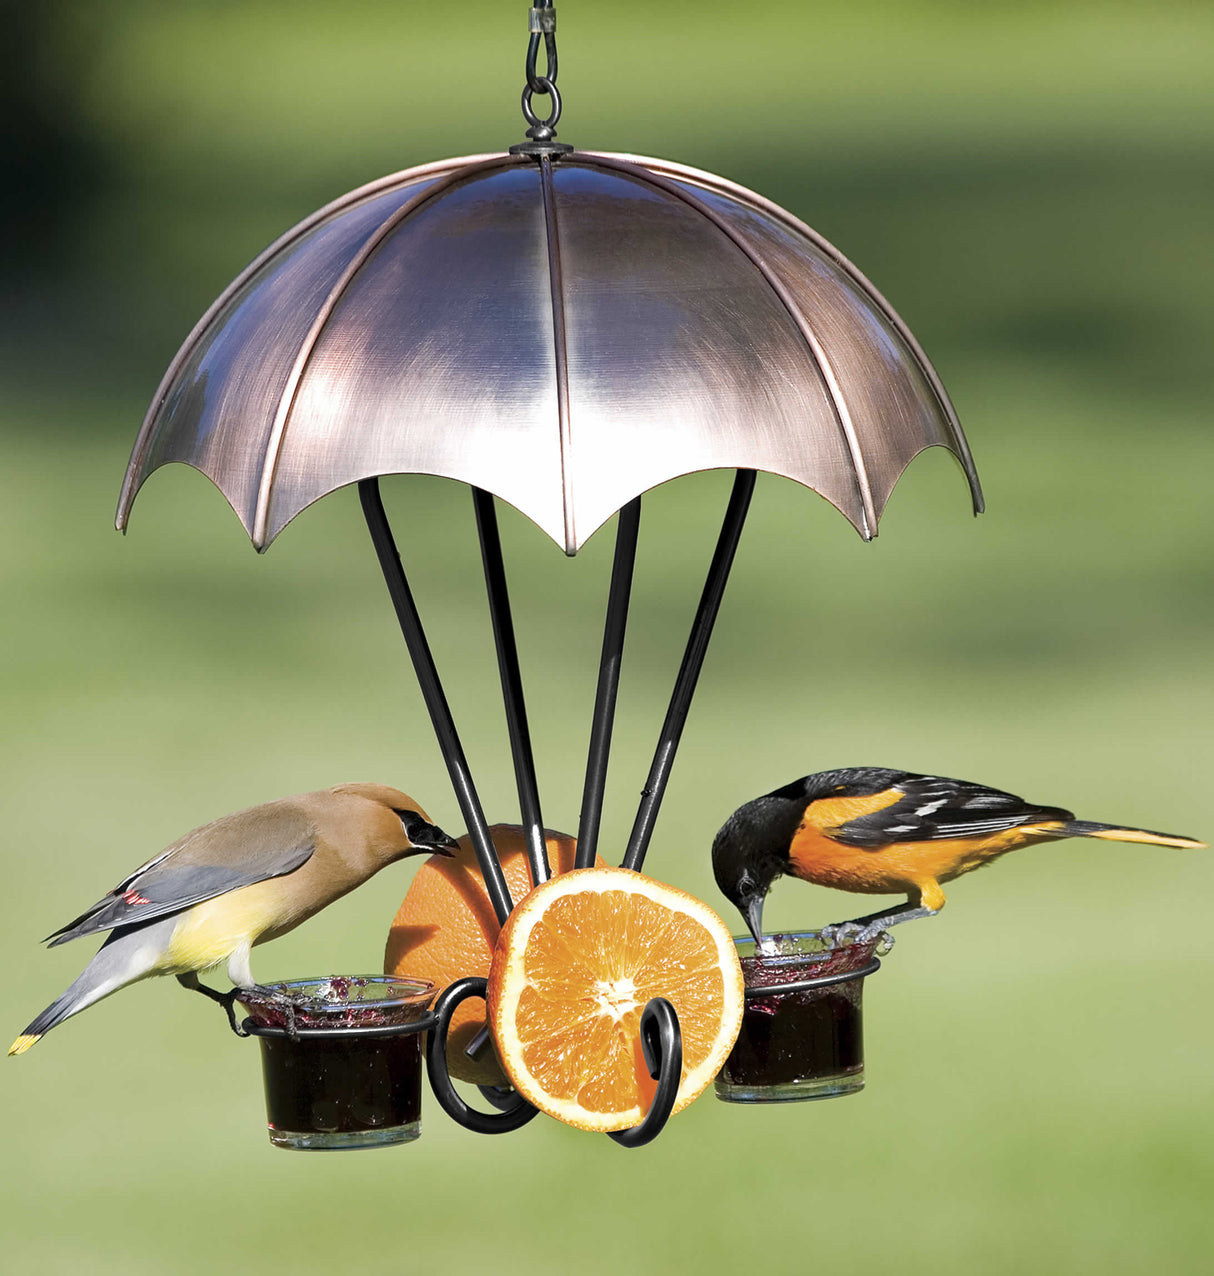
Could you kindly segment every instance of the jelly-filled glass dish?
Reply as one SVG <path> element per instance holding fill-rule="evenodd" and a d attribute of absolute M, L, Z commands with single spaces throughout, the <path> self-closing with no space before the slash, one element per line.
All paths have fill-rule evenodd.
<path fill-rule="evenodd" d="M 765 936 L 761 952 L 751 937 L 735 938 L 746 986 L 746 1002 L 740 1034 L 715 1083 L 716 1097 L 732 1103 L 767 1103 L 826 1098 L 853 1093 L 864 1087 L 862 996 L 864 978 L 880 967 L 875 955 L 879 941 L 835 947 L 815 931 Z"/>
<path fill-rule="evenodd" d="M 423 980 L 367 975 L 294 980 L 241 992 L 239 999 L 248 1012 L 245 1029 L 260 1038 L 269 1136 L 275 1146 L 297 1150 L 329 1150 L 387 1146 L 414 1141 L 420 1134 L 422 1046 L 435 986 Z"/>

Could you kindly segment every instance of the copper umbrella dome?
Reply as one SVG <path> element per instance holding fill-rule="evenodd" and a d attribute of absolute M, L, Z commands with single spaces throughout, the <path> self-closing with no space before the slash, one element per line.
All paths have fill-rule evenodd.
<path fill-rule="evenodd" d="M 902 470 L 924 447 L 948 447 L 966 472 L 976 513 L 983 501 L 968 447 L 942 384 L 908 329 L 863 275 L 817 233 L 763 197 L 710 174 L 662 161 L 578 151 L 554 140 L 560 106 L 551 0 L 533 7 L 524 106 L 531 140 L 502 155 L 463 157 L 404 171 L 354 191 L 307 218 L 258 257 L 211 306 L 174 358 L 151 404 L 128 466 L 116 517 L 123 530 L 139 487 L 153 470 L 175 460 L 202 470 L 221 488 L 260 551 L 306 506 L 339 487 L 357 482 L 364 514 L 495 912 L 504 924 L 513 904 L 378 490 L 383 473 L 423 473 L 465 481 L 472 490 L 532 880 L 537 886 L 550 874 L 494 498 L 516 505 L 571 555 L 618 510 L 619 516 L 577 842 L 576 865 L 595 862 L 643 492 L 675 476 L 716 467 L 736 470 L 733 488 L 623 860 L 625 868 L 642 867 L 760 469 L 787 476 L 820 492 L 868 539 Z M 515 1095 L 493 1116 L 468 1109 L 446 1075 L 446 1031 L 459 1000 L 485 994 L 484 979 L 452 983 L 438 1000 L 428 1050 L 431 1084 L 444 1108 L 461 1123 L 487 1133 L 516 1128 L 535 1111 Z M 641 1039 L 659 1089 L 641 1126 L 611 1136 L 634 1147 L 655 1137 L 675 1103 L 682 1058 L 677 1017 L 669 1002 L 655 996 L 641 1019 Z M 552 113 L 541 122 L 530 109 L 533 94 L 550 95 Z M 545 76 L 534 64 L 541 34 L 548 54 Z"/>
<path fill-rule="evenodd" d="M 750 468 L 784 475 L 819 491 L 869 539 L 896 480 L 914 454 L 936 444 L 952 450 L 966 471 L 976 511 L 983 501 L 968 447 L 941 382 L 909 330 L 866 278 L 824 239 L 772 202 L 711 174 L 660 161 L 576 151 L 553 161 L 518 155 L 465 157 L 407 170 L 345 195 L 289 231 L 236 278 L 191 333 L 163 379 L 134 448 L 116 518 L 123 529 L 141 482 L 159 465 L 180 460 L 210 476 L 231 503 L 260 550 L 299 512 L 337 487 L 384 473 L 426 473 L 465 481 L 513 503 L 572 555 L 620 506 L 664 480 L 708 468 Z"/>

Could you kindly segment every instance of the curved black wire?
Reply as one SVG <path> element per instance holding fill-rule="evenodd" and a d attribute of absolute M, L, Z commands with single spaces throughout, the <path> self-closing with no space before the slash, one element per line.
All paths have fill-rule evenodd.
<path fill-rule="evenodd" d="M 538 1111 L 518 1094 L 495 1087 L 478 1087 L 482 1095 L 499 1111 L 495 1115 L 472 1109 L 458 1094 L 450 1078 L 446 1060 L 448 1033 L 454 1011 L 466 998 L 485 996 L 487 980 L 468 976 L 449 985 L 434 1006 L 435 1021 L 427 1041 L 427 1069 L 431 1088 L 441 1106 L 459 1125 L 482 1134 L 509 1133 L 530 1121 Z M 609 1136 L 623 1147 L 640 1147 L 652 1141 L 663 1130 L 673 1108 L 682 1076 L 683 1053 L 679 1021 L 673 1005 L 665 998 L 655 998 L 646 1004 L 639 1025 L 643 1055 L 651 1076 L 658 1082 L 648 1113 L 639 1125 Z"/>
<path fill-rule="evenodd" d="M 510 1132 L 529 1122 L 538 1110 L 517 1094 L 508 1106 L 505 1098 L 491 1100 L 500 1111 L 496 1114 L 486 1114 L 470 1107 L 455 1090 L 447 1066 L 447 1040 L 452 1015 L 461 1002 L 471 997 L 484 998 L 488 981 L 478 977 L 466 977 L 448 985 L 434 1005 L 435 1024 L 430 1032 L 427 1044 L 427 1069 L 431 1088 L 441 1106 L 457 1123 L 475 1132 L 486 1134 L 497 1134 Z"/>
<path fill-rule="evenodd" d="M 554 8 L 552 0 L 532 0 L 533 13 L 526 57 L 526 83 L 533 93 L 542 94 L 547 93 L 547 86 L 555 85 L 558 74 L 558 59 L 555 32 L 555 15 L 550 12 Z M 538 54 L 542 39 L 545 51 L 545 72 L 543 76 L 538 75 Z"/>
<path fill-rule="evenodd" d="M 609 1137 L 622 1146 L 633 1148 L 642 1146 L 655 1139 L 665 1126 L 675 1103 L 682 1074 L 683 1053 L 679 1021 L 673 1005 L 665 998 L 654 998 L 647 1003 L 641 1017 L 640 1030 L 643 1054 L 650 1074 L 658 1083 L 649 1111 L 639 1125 L 623 1131 L 610 1133 Z"/>

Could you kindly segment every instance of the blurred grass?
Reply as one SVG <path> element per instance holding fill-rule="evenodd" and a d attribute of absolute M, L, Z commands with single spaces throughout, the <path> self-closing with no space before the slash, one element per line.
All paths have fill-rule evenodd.
<path fill-rule="evenodd" d="M 1210 475 L 1211 11 L 1204 4 L 863 4 L 842 6 L 675 4 L 627 15 L 601 4 L 561 8 L 563 134 L 586 146 L 670 155 L 760 188 L 838 242 L 894 301 L 929 349 L 956 400 L 983 474 L 990 514 L 974 523 L 956 467 L 941 451 L 916 460 L 869 547 L 819 498 L 764 476 L 654 843 L 650 870 L 711 900 L 710 836 L 738 802 L 813 769 L 864 762 L 969 776 L 1100 817 L 1210 836 Z M 460 1131 L 427 1100 L 425 1140 L 409 1151 L 292 1159 L 264 1142 L 255 1049 L 228 1038 L 215 1013 L 164 982 L 134 988 L 61 1029 L 4 1074 L 3 1230 L 13 1270 L 85 1273 L 289 1269 L 394 1272 L 406 1264 L 538 1272 L 877 1264 L 920 1273 L 1208 1272 L 1208 1199 L 1214 1180 L 1207 855 L 1073 843 L 1029 850 L 953 887 L 945 916 L 907 931 L 868 994 L 869 1090 L 848 1102 L 751 1112 L 701 1100 L 650 1149 L 631 1154 L 543 1119 L 502 1141 Z M 0 569 L 5 607 L 0 787 L 13 918 L 0 940 L 9 968 L 0 1015 L 14 1033 L 75 975 L 86 954 L 76 946 L 39 954 L 34 941 L 192 824 L 270 796 L 362 777 L 404 783 L 451 829 L 459 819 L 350 492 L 320 502 L 259 560 L 211 485 L 179 466 L 157 474 L 141 496 L 126 540 L 107 532 L 130 440 L 162 368 L 198 313 L 245 260 L 310 208 L 381 171 L 515 139 L 521 6 L 126 4 L 67 12 L 60 40 L 87 48 L 76 90 L 80 129 L 107 174 L 52 257 L 33 264 L 0 320 Z M 512 512 L 502 518 L 549 823 L 575 825 L 611 541 L 601 535 L 572 563 Z M 490 817 L 515 812 L 467 492 L 441 480 L 390 480 L 384 486 Z M 708 473 L 648 497 L 604 838 L 624 839 L 729 483 Z M 410 870 L 397 868 L 257 956 L 261 978 L 374 967 Z M 846 914 L 854 901 L 786 882 L 768 904 L 773 926 L 808 925 Z"/>

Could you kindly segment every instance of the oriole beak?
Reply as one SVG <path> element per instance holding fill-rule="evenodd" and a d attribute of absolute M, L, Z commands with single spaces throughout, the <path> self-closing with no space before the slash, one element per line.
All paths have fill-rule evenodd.
<path fill-rule="evenodd" d="M 751 932 L 758 947 L 762 948 L 763 944 L 762 921 L 762 915 L 765 896 L 759 895 L 752 898 L 745 911 L 745 915 Z"/>

